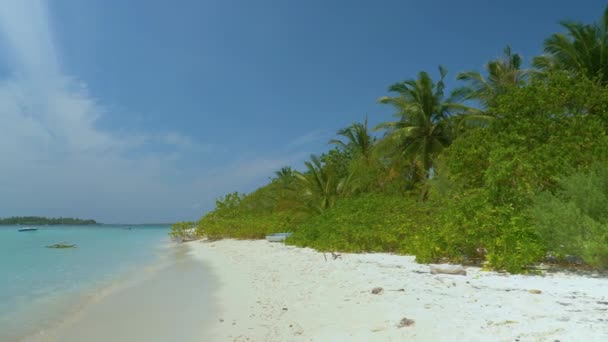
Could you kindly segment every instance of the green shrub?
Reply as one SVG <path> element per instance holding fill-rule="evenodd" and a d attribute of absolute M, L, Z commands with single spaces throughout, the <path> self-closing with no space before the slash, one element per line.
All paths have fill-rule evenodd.
<path fill-rule="evenodd" d="M 365 194 L 360 196 L 340 199 L 333 208 L 329 209 L 318 215 L 311 217 L 298 226 L 294 235 L 288 239 L 288 243 L 304 247 L 311 247 L 324 251 L 367 252 L 391 252 L 408 253 L 407 245 L 416 230 L 425 225 L 424 220 L 432 217 L 425 206 L 417 206 L 414 199 L 401 196 L 390 196 L 379 194 Z"/>
<path fill-rule="evenodd" d="M 231 238 L 240 239 L 263 239 L 267 235 L 273 233 L 289 231 L 293 231 L 293 225 L 297 222 L 299 216 L 288 213 L 278 213 L 264 214 L 244 213 L 238 214 L 231 217 L 222 216 L 212 212 L 203 217 L 199 222 L 197 228 L 198 233 L 211 239 Z"/>
<path fill-rule="evenodd" d="M 173 224 L 169 233 L 172 239 L 180 242 L 194 240 L 200 237 L 200 235 L 198 235 L 193 222 L 188 222 L 184 221 L 182 222 L 178 222 Z"/>
<path fill-rule="evenodd" d="M 560 189 L 554 193 L 544 192 L 537 196 L 534 205 L 530 211 L 535 220 L 538 231 L 547 246 L 548 250 L 560 257 L 564 257 L 568 255 L 582 258 L 589 265 L 600 268 L 608 268 L 608 164 L 594 166 L 590 171 L 582 171 L 563 178 L 559 182 Z"/>
<path fill-rule="evenodd" d="M 487 201 L 488 193 L 482 190 L 475 190 L 459 194 L 438 196 L 423 202 L 410 197 L 377 194 L 365 194 L 357 197 L 341 199 L 335 206 L 319 215 L 309 218 L 297 227 L 295 234 L 286 241 L 290 244 L 305 247 L 310 247 L 323 251 L 364 252 L 390 252 L 415 255 L 418 262 L 426 263 L 435 262 L 451 262 L 477 264 L 485 261 L 488 268 L 519 272 L 525 271 L 526 267 L 540 260 L 544 255 L 544 249 L 527 217 L 509 207 L 494 207 Z"/>
<path fill-rule="evenodd" d="M 243 239 L 261 239 L 272 233 L 288 231 L 293 231 L 293 227 L 309 214 L 298 209 L 298 204 L 293 198 L 292 191 L 285 190 L 285 185 L 280 183 L 289 180 L 283 179 L 276 179 L 269 184 L 248 195 L 232 193 L 216 200 L 216 208 L 202 217 L 197 224 L 197 234 L 212 239 L 230 238 Z"/>
<path fill-rule="evenodd" d="M 418 262 L 449 262 L 478 264 L 485 261 L 488 268 L 518 272 L 524 271 L 526 266 L 530 265 L 540 260 L 544 254 L 542 247 L 527 218 L 509 206 L 494 206 L 488 200 L 488 194 L 486 190 L 479 189 L 453 194 L 444 194 L 430 200 L 435 208 L 433 225 L 425 227 L 416 234 L 412 242 L 411 250 Z"/>

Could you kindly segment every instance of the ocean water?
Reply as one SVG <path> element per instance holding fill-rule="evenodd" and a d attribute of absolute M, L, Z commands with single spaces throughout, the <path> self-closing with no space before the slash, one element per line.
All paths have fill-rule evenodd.
<path fill-rule="evenodd" d="M 170 242 L 168 235 L 169 226 L 134 225 L 130 226 L 94 225 L 96 226 L 38 226 L 39 230 L 32 232 L 18 232 L 18 226 L 0 226 L 0 341 L 10 341 L 55 324 L 70 312 L 76 310 L 85 294 L 89 296 L 96 291 L 101 291 L 120 279 L 124 278 L 146 266 L 154 264 L 165 253 Z M 66 249 L 52 249 L 45 246 L 62 242 L 76 244 L 78 248 Z"/>

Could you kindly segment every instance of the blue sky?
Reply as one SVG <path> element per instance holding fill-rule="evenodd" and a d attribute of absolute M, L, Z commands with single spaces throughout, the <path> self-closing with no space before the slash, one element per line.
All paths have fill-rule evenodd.
<path fill-rule="evenodd" d="M 450 71 L 448 85 L 457 85 L 453 79 L 459 71 L 480 70 L 487 61 L 500 55 L 506 43 L 527 60 L 541 52 L 542 40 L 559 29 L 558 20 L 566 19 L 589 22 L 598 19 L 604 6 L 600 1 L 580 0 L 575 2 L 562 0 L 492 2 L 488 1 L 358 1 L 335 0 L 281 1 L 213 0 L 209 1 L 113 0 L 13 1 L 1 0 L 0 20 L 0 217 L 18 215 L 71 216 L 93 218 L 103 222 L 168 222 L 197 218 L 212 208 L 216 197 L 231 191 L 249 191 L 264 183 L 273 171 L 285 165 L 300 167 L 309 154 L 322 152 L 335 131 L 368 115 L 373 124 L 390 118 L 390 110 L 375 103 L 391 83 L 414 77 L 422 69 L 437 75 L 437 65 L 444 64 Z"/>

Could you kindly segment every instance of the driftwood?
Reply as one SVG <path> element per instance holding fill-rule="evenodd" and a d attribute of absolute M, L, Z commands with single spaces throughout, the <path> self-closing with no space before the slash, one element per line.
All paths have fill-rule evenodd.
<path fill-rule="evenodd" d="M 430 273 L 433 274 L 440 274 L 461 275 L 465 275 L 466 277 L 466 271 L 463 266 L 459 265 L 431 265 L 430 268 Z"/>
<path fill-rule="evenodd" d="M 342 257 L 340 253 L 331 252 L 332 259 L 335 260 L 339 258 L 341 259 Z M 327 257 L 325 253 L 323 253 L 323 255 L 325 259 L 325 261 L 327 261 Z"/>

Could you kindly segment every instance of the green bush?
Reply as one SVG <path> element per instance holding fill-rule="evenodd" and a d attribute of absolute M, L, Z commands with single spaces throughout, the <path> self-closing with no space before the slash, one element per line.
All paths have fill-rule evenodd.
<path fill-rule="evenodd" d="M 297 221 L 297 216 L 290 215 L 289 213 L 259 214 L 247 213 L 229 217 L 221 216 L 213 212 L 206 215 L 199 221 L 197 229 L 199 234 L 210 239 L 232 238 L 239 239 L 263 239 L 266 235 L 279 232 L 293 231 L 293 226 Z"/>
<path fill-rule="evenodd" d="M 600 268 L 608 268 L 608 164 L 594 166 L 590 171 L 579 172 L 563 178 L 559 182 L 560 189 L 554 193 L 544 192 L 538 195 L 533 206 L 530 211 L 535 220 L 538 231 L 546 245 L 547 249 L 559 257 L 564 257 L 568 255 L 582 258 L 589 265 Z"/>
<path fill-rule="evenodd" d="M 425 225 L 424 220 L 432 217 L 425 206 L 415 204 L 415 200 L 401 196 L 390 196 L 379 194 L 365 194 L 360 196 L 340 199 L 334 207 L 308 219 L 298 226 L 294 235 L 288 239 L 288 243 L 304 247 L 310 247 L 324 251 L 367 252 L 389 252 L 408 253 L 408 243 L 418 228 Z"/>
<path fill-rule="evenodd" d="M 440 197 L 429 199 L 435 208 L 433 225 L 425 227 L 415 235 L 411 245 L 411 250 L 418 262 L 451 262 L 475 264 L 485 262 L 488 268 L 518 272 L 524 271 L 526 266 L 530 265 L 540 260 L 544 254 L 542 247 L 527 218 L 509 206 L 494 206 L 488 200 L 488 194 L 485 190 L 479 189 L 453 194 L 444 194 Z"/>
<path fill-rule="evenodd" d="M 173 224 L 169 233 L 169 234 L 172 239 L 180 242 L 194 240 L 200 237 L 200 235 L 198 235 L 193 222 L 189 222 L 183 221 L 185 222 L 178 222 Z"/>
<path fill-rule="evenodd" d="M 489 201 L 498 206 L 514 205 L 518 210 L 529 206 L 538 192 L 555 190 L 558 176 L 570 174 L 581 168 L 587 168 L 598 159 L 608 155 L 608 123 L 602 113 L 608 106 L 607 90 L 588 80 L 573 78 L 561 73 L 555 73 L 543 81 L 535 81 L 524 87 L 514 88 L 497 98 L 496 105 L 490 112 L 500 113 L 487 128 L 474 128 L 461 135 L 443 153 L 442 160 L 446 166 L 444 172 L 463 188 L 486 188 L 489 192 Z"/>
<path fill-rule="evenodd" d="M 293 231 L 293 227 L 309 214 L 299 209 L 299 203 L 293 199 L 292 191 L 286 190 L 284 185 L 280 183 L 284 180 L 276 180 L 248 195 L 231 193 L 216 201 L 216 208 L 202 217 L 197 224 L 197 234 L 212 239 L 230 238 L 243 239 L 261 239 L 272 233 L 288 231 Z"/>
<path fill-rule="evenodd" d="M 544 255 L 543 245 L 539 243 L 538 236 L 526 217 L 509 207 L 493 207 L 487 200 L 488 194 L 480 189 L 456 195 L 436 196 L 423 203 L 409 196 L 388 196 L 381 194 L 365 194 L 357 197 L 341 199 L 335 206 L 319 215 L 309 218 L 297 227 L 295 234 L 286 241 L 290 244 L 303 247 L 310 247 L 323 251 L 364 252 L 390 252 L 415 255 L 418 262 L 451 262 L 477 264 L 486 261 L 489 268 L 518 272 L 524 271 L 525 267 L 539 261 Z"/>

